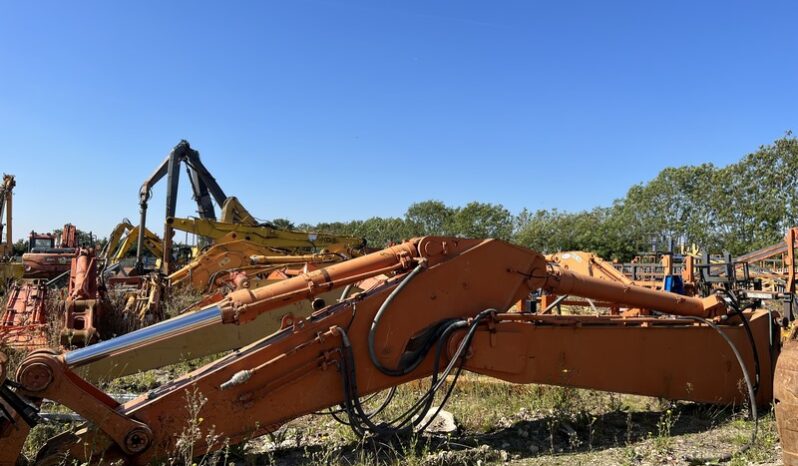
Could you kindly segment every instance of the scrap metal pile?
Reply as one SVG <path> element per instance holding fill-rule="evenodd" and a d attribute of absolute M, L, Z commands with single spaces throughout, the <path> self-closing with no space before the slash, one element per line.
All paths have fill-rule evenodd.
<path fill-rule="evenodd" d="M 167 461 L 189 419 L 184 404 L 185 392 L 198 391 L 208 400 L 197 414 L 203 418 L 195 456 L 271 432 L 294 418 L 333 407 L 357 435 L 393 435 L 425 428 L 437 393 L 449 396 L 463 370 L 511 382 L 569 386 L 716 404 L 750 404 L 752 416 L 774 399 L 785 464 L 798 464 L 798 386 L 798 344 L 795 340 L 796 229 L 788 231 L 784 243 L 734 259 L 725 255 L 665 253 L 641 258 L 627 264 L 614 263 L 583 251 L 561 252 L 549 256 L 498 240 L 445 237 L 414 238 L 381 250 L 368 251 L 360 238 L 281 230 L 257 221 L 236 198 L 227 196 L 187 142 L 181 141 L 143 184 L 139 195 L 140 225 L 124 221 L 111 232 L 108 245 L 96 255 L 92 245 L 67 241 L 38 250 L 39 235 L 29 237 L 35 264 L 55 264 L 46 255 L 70 255 L 69 268 L 24 267 L 27 274 L 47 272 L 44 277 L 22 278 L 9 289 L 0 328 L 0 336 L 7 345 L 32 349 L 54 344 L 35 336 L 52 319 L 62 319 L 61 347 L 30 352 L 11 375 L 0 352 L 0 465 L 16 464 L 31 428 L 42 422 L 39 410 L 44 399 L 60 403 L 87 420 L 81 428 L 51 438 L 35 458 L 36 464 L 55 464 L 67 457 L 86 464 L 120 460 L 133 465 Z M 229 350 L 237 350 L 130 401 L 121 404 L 92 384 L 98 381 Z M 364 407 L 361 398 L 424 377 L 430 386 L 410 408 L 390 422 Z M 167 179 L 167 206 L 162 239 L 147 229 L 147 206 L 154 184 Z M 185 164 L 200 217 L 187 219 L 175 217 L 180 166 Z M 194 289 L 203 299 L 174 318 L 164 319 L 163 304 L 174 289 Z M 136 323 L 129 333 L 117 335 L 102 324 L 115 312 Z M 58 289 L 58 275 L 66 275 L 63 309 L 48 309 L 44 295 Z M 200 247 L 187 249 L 174 246 L 175 228 L 201 238 Z M 222 211 L 217 220 L 213 201 Z M 226 442 L 210 441 L 220 434 Z"/>

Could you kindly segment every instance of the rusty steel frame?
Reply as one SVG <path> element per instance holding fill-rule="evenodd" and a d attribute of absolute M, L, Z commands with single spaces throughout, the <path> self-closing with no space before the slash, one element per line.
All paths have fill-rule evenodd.
<path fill-rule="evenodd" d="M 46 310 L 47 294 L 46 284 L 43 280 L 26 279 L 12 284 L 7 291 L 4 304 L 0 318 L 0 343 L 11 348 L 26 350 L 47 346 L 47 314 Z"/>
<path fill-rule="evenodd" d="M 99 327 L 103 313 L 107 311 L 108 305 L 104 289 L 99 288 L 98 277 L 97 260 L 93 249 L 78 248 L 71 262 L 68 288 L 64 308 L 64 327 L 61 334 L 61 344 L 67 346 L 83 346 L 93 343 L 99 339 L 100 335 Z"/>

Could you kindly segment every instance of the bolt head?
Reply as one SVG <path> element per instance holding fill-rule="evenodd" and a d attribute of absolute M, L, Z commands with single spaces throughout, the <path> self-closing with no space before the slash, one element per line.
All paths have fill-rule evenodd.
<path fill-rule="evenodd" d="M 53 375 L 49 366 L 41 362 L 37 362 L 23 367 L 18 375 L 18 381 L 27 391 L 37 392 L 45 390 L 53 380 Z"/>
<path fill-rule="evenodd" d="M 135 429 L 128 433 L 125 439 L 125 445 L 130 453 L 139 453 L 146 449 L 149 444 L 149 433 L 142 429 Z"/>

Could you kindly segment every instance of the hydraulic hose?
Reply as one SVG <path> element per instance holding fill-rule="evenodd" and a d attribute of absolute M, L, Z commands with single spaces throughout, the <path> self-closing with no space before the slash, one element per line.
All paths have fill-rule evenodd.
<path fill-rule="evenodd" d="M 392 420 L 378 424 L 373 421 L 374 413 L 367 414 L 363 408 L 358 394 L 353 354 L 350 341 L 343 328 L 337 327 L 342 339 L 342 351 L 341 368 L 345 398 L 342 408 L 349 418 L 348 422 L 344 421 L 355 433 L 361 436 L 370 433 L 381 435 L 395 435 L 412 431 L 419 431 L 424 429 L 433 421 L 449 398 L 463 369 L 466 352 L 481 321 L 485 318 L 496 313 L 496 309 L 488 309 L 479 313 L 470 323 L 464 320 L 447 322 L 444 330 L 438 333 L 431 380 L 429 389 L 409 408 Z M 441 358 L 445 347 L 453 331 L 467 328 L 466 334 L 459 344 L 448 364 L 443 371 L 439 373 Z M 428 417 L 423 414 L 429 413 L 436 394 L 440 391 L 447 378 L 456 367 L 453 378 L 437 410 Z"/>
<path fill-rule="evenodd" d="M 689 462 L 695 464 L 703 464 L 729 461 L 735 456 L 745 452 L 755 444 L 758 430 L 758 417 L 754 387 L 749 374 L 742 357 L 731 339 L 714 323 L 707 319 L 699 317 L 687 316 L 687 318 L 703 323 L 714 329 L 727 343 L 735 356 L 742 372 L 747 389 L 750 405 L 750 416 L 754 424 L 751 435 L 750 440 L 735 452 L 726 454 L 716 458 L 684 457 Z"/>
<path fill-rule="evenodd" d="M 418 366 L 423 358 L 423 356 L 407 366 L 403 368 L 388 368 L 382 365 L 377 356 L 375 348 L 375 338 L 377 328 L 381 319 L 394 300 L 411 281 L 426 267 L 426 260 L 421 260 L 418 264 L 399 284 L 389 295 L 380 307 L 373 320 L 368 335 L 368 350 L 370 358 L 375 367 L 386 375 L 395 376 L 401 376 L 411 372 Z"/>

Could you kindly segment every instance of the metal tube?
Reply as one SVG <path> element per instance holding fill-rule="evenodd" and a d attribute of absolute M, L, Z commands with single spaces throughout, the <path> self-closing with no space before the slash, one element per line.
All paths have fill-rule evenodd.
<path fill-rule="evenodd" d="M 547 291 L 562 295 L 570 295 L 661 311 L 671 314 L 684 316 L 711 317 L 714 313 L 724 310 L 724 306 L 717 296 L 702 298 L 684 296 L 669 292 L 654 290 L 635 285 L 619 283 L 578 274 L 562 269 L 557 269 L 549 275 L 545 287 Z"/>
<path fill-rule="evenodd" d="M 213 306 L 202 310 L 167 320 L 106 341 L 101 342 L 90 346 L 65 353 L 63 357 L 66 365 L 72 368 L 79 367 L 107 356 L 112 353 L 125 350 L 163 338 L 170 337 L 213 322 L 221 322 L 221 312 L 218 306 Z"/>
<path fill-rule="evenodd" d="M 312 298 L 324 292 L 384 273 L 406 268 L 413 258 L 419 255 L 418 248 L 419 240 L 415 239 L 367 255 L 332 265 L 326 268 L 313 271 L 275 283 L 258 288 L 233 291 L 220 303 L 223 309 L 223 322 L 228 323 L 245 323 L 255 319 L 259 315 L 294 302 Z"/>

